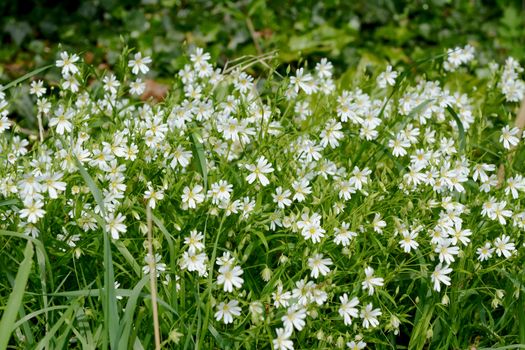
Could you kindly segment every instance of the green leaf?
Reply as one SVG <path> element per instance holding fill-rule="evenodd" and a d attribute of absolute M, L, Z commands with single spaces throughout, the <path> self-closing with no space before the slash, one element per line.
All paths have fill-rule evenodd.
<path fill-rule="evenodd" d="M 8 89 L 20 83 L 21 82 L 26 80 L 50 68 L 54 66 L 54 65 L 50 64 L 52 65 L 45 66 L 34 70 L 11 82 L 4 86 L 0 87 L 0 91 L 3 91 Z"/>
<path fill-rule="evenodd" d="M 208 178 L 207 169 L 207 164 L 203 144 L 201 141 L 201 136 L 195 131 L 191 133 L 192 147 L 194 156 L 197 160 L 197 164 L 198 170 L 201 175 L 203 179 L 204 185 L 204 190 L 207 191 L 207 182 Z"/>
<path fill-rule="evenodd" d="M 6 350 L 11 334 L 14 330 L 13 326 L 14 326 L 17 313 L 20 308 L 29 276 L 32 266 L 34 251 L 32 242 L 28 240 L 24 253 L 24 258 L 19 267 L 15 280 L 13 290 L 10 295 L 1 320 L 0 323 L 0 350 Z"/>
<path fill-rule="evenodd" d="M 125 350 L 129 348 L 130 332 L 131 332 L 134 321 L 133 317 L 137 302 L 141 292 L 144 287 L 149 280 L 149 275 L 145 275 L 137 284 L 133 289 L 126 305 L 125 312 L 122 318 L 122 321 L 120 325 L 120 338 L 118 346 L 118 350 L 119 349 Z"/>
<path fill-rule="evenodd" d="M 459 139 L 460 153 L 464 153 L 465 149 L 466 140 L 465 135 L 463 124 L 458 116 L 454 110 L 449 106 L 447 106 L 447 109 L 456 122 L 458 127 L 459 135 Z"/>

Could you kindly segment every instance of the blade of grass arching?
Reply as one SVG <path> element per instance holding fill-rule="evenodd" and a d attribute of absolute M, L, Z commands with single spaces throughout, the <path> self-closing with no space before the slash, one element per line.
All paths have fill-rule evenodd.
<path fill-rule="evenodd" d="M 69 307 L 64 305 L 63 305 L 59 305 L 57 306 L 53 306 L 38 310 L 33 312 L 26 315 L 22 318 L 17 321 L 13 326 L 13 330 L 21 326 L 25 323 L 34 318 L 40 315 L 48 312 L 57 310 L 66 309 Z"/>
<path fill-rule="evenodd" d="M 153 214 L 152 215 L 152 219 L 155 224 L 160 230 L 163 234 L 168 244 L 168 246 L 170 254 L 170 266 L 172 270 L 172 271 L 176 271 L 177 266 L 176 263 L 176 258 L 175 251 L 173 243 L 173 236 L 168 232 L 166 228 L 160 220 Z"/>
<path fill-rule="evenodd" d="M 106 217 L 102 191 L 98 187 L 92 178 L 79 160 L 75 156 L 75 162 L 80 173 L 82 177 L 86 183 L 96 202 L 99 207 L 103 217 Z"/>
<path fill-rule="evenodd" d="M 197 160 L 197 166 L 200 173 L 203 179 L 204 185 L 204 190 L 207 191 L 207 177 L 208 179 L 207 168 L 206 157 L 204 151 L 203 143 L 201 141 L 201 137 L 196 131 L 191 132 L 192 147 L 194 156 Z"/>
<path fill-rule="evenodd" d="M 52 346 L 56 349 L 63 349 L 67 348 L 67 343 L 68 341 L 71 337 L 71 333 L 73 328 L 72 321 L 74 317 L 70 318 L 67 318 L 64 320 L 65 326 L 61 333 L 56 335 L 55 338 L 54 346 Z M 78 305 L 77 305 L 77 310 L 82 306 Z"/>
<path fill-rule="evenodd" d="M 117 249 L 125 259 L 132 267 L 135 273 L 139 278 L 141 275 L 141 268 L 139 264 L 137 262 L 124 244 L 120 241 L 115 241 L 114 244 Z"/>
<path fill-rule="evenodd" d="M 73 316 L 73 312 L 78 306 L 78 302 L 74 301 L 54 324 L 51 328 L 36 346 L 35 350 L 41 350 L 50 346 L 50 342 L 55 339 L 57 332 L 65 321 L 67 319 L 71 319 Z M 54 346 L 50 348 L 55 348 Z"/>
<path fill-rule="evenodd" d="M 118 342 L 119 318 L 115 290 L 115 284 L 114 269 L 112 261 L 111 247 L 111 243 L 103 222 L 99 222 L 99 226 L 102 228 L 104 237 L 103 244 L 104 278 L 104 293 L 103 304 L 105 328 L 105 332 L 109 337 L 111 349 L 115 349 Z M 100 209 L 103 216 L 106 217 L 102 193 L 95 183 L 94 181 L 78 159 L 74 159 L 81 175 L 88 186 Z"/>
<path fill-rule="evenodd" d="M 52 64 L 34 70 L 26 74 L 19 78 L 18 78 L 2 87 L 0 87 L 0 91 L 3 91 L 8 89 L 40 73 L 44 71 L 53 67 L 55 66 Z"/>
<path fill-rule="evenodd" d="M 466 140 L 465 135 L 463 124 L 454 109 L 449 106 L 447 106 L 447 110 L 451 115 L 456 122 L 458 127 L 459 137 L 460 154 L 463 154 L 465 151 Z"/>
<path fill-rule="evenodd" d="M 75 327 L 71 327 L 71 331 L 75 334 L 76 339 L 81 345 L 83 350 L 95 350 L 96 348 L 96 346 L 95 345 L 91 345 L 89 344 L 87 339 L 81 334 L 79 330 L 78 331 Z"/>
<path fill-rule="evenodd" d="M 118 346 L 118 350 L 127 350 L 129 347 L 129 340 L 132 339 L 130 336 L 131 331 L 134 324 L 134 320 L 133 318 L 137 304 L 138 299 L 142 290 L 150 278 L 146 275 L 141 279 L 133 289 L 126 305 L 124 315 L 123 315 L 119 329 L 120 333 L 120 338 Z"/>
<path fill-rule="evenodd" d="M 8 299 L 7 304 L 3 313 L 2 318 L 0 321 L 0 350 L 5 350 L 7 346 L 13 330 L 13 326 L 15 322 L 16 316 L 21 305 L 28 279 L 32 266 L 32 262 L 34 251 L 32 242 L 28 240 L 24 253 L 24 258 L 19 267 L 15 280 L 13 290 Z"/>

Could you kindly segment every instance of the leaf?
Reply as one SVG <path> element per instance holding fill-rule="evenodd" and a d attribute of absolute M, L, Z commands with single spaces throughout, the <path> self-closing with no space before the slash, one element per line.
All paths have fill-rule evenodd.
<path fill-rule="evenodd" d="M 75 157 L 75 161 L 81 175 L 88 186 L 94 198 L 100 209 L 103 216 L 106 217 L 104 205 L 103 197 L 102 193 L 95 183 L 93 179 L 86 170 L 83 166 L 81 162 Z"/>
<path fill-rule="evenodd" d="M 30 72 L 0 88 L 0 92 L 8 89 L 16 85 L 21 82 L 30 78 L 54 66 L 54 65 L 50 64 L 52 65 L 45 66 L 34 70 Z"/>
<path fill-rule="evenodd" d="M 195 131 L 191 133 L 192 147 L 194 156 L 197 160 L 197 165 L 199 172 L 203 178 L 204 184 L 204 190 L 207 191 L 207 180 L 208 180 L 206 156 L 205 156 L 203 144 L 201 141 L 201 136 Z"/>
<path fill-rule="evenodd" d="M 466 140 L 465 135 L 463 124 L 458 116 L 454 110 L 449 106 L 447 106 L 447 109 L 456 122 L 458 127 L 459 135 L 459 141 L 460 153 L 464 153 L 465 149 Z"/>
<path fill-rule="evenodd" d="M 28 240 L 24 253 L 24 258 L 19 267 L 15 280 L 13 290 L 10 295 L 1 320 L 0 323 L 0 350 L 6 350 L 11 334 L 14 330 L 13 326 L 14 326 L 17 313 L 21 306 L 28 279 L 32 266 L 34 251 L 32 242 Z"/>
<path fill-rule="evenodd" d="M 19 200 L 15 198 L 16 199 L 9 199 L 1 201 L 0 202 L 0 207 L 3 206 L 8 206 L 12 205 L 19 204 Z"/>
<path fill-rule="evenodd" d="M 112 261 L 111 244 L 109 237 L 102 222 L 103 237 L 104 245 L 103 243 L 104 289 L 103 301 L 104 319 L 105 331 L 109 336 L 111 349 L 115 349 L 118 341 L 119 325 L 119 317 L 116 300 L 115 289 L 115 284 L 114 269 Z M 75 156 L 75 161 L 80 173 L 84 179 L 101 210 L 104 217 L 106 217 L 102 193 L 95 183 L 93 179 L 82 165 L 80 161 Z"/>
<path fill-rule="evenodd" d="M 137 303 L 137 301 L 143 288 L 149 280 L 149 275 L 145 275 L 137 284 L 133 289 L 126 305 L 125 312 L 122 318 L 122 321 L 120 325 L 120 338 L 118 348 L 119 349 L 125 350 L 129 348 L 130 333 L 134 322 L 133 316 Z"/>

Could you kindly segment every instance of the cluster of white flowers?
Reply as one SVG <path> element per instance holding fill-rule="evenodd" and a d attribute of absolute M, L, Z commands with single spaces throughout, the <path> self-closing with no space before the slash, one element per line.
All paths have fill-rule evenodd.
<path fill-rule="evenodd" d="M 0 209 L 0 229 L 19 231 L 37 238 L 46 228 L 68 223 L 51 238 L 62 242 L 62 252 L 71 247 L 77 260 L 84 253 L 81 243 L 93 237 L 94 232 L 106 232 L 113 240 L 140 239 L 145 231 L 140 206 L 148 206 L 167 230 L 182 231 L 170 238 L 178 243 L 167 252 L 160 244 L 155 256 L 146 255 L 142 274 L 150 274 L 153 262 L 167 287 L 184 288 L 178 281 L 191 281 L 191 296 L 204 285 L 219 327 L 242 322 L 241 315 L 248 309 L 253 325 L 265 319 L 275 330 L 274 349 L 292 350 L 298 333 L 322 320 L 342 327 L 340 343 L 354 349 L 362 349 L 375 329 L 398 332 L 401 321 L 388 306 L 398 296 L 393 275 L 407 273 L 402 266 L 406 257 L 425 265 L 419 277 L 428 280 L 437 294 L 452 285 L 452 278 L 459 259 L 472 259 L 479 265 L 512 261 L 518 253 L 520 235 L 525 229 L 525 211 L 520 201 L 525 191 L 525 177 L 509 168 L 505 178 L 498 179 L 497 164 L 502 161 L 481 148 L 465 151 L 461 141 L 483 117 L 468 91 L 459 91 L 442 81 L 422 79 L 396 93 L 399 74 L 390 65 L 375 77 L 379 90 L 357 85 L 337 88 L 331 63 L 323 58 L 311 73 L 300 67 L 281 87 L 268 91 L 239 66 L 226 71 L 213 67 L 210 54 L 196 48 L 178 75 L 182 87 L 160 104 L 138 101 L 132 96 L 144 93 L 144 82 L 136 76 L 148 73 L 151 59 L 137 52 L 127 64 L 128 73 L 104 72 L 100 89 L 89 87 L 82 72 L 84 65 L 77 55 L 62 52 L 55 65 L 62 70 L 61 89 L 68 92 L 53 100 L 41 80 L 31 82 L 37 113 L 47 127 L 48 138 L 45 143 L 29 142 L 12 131 L 6 94 L 0 90 L 0 153 L 0 195 L 15 202 Z M 499 86 L 508 101 L 519 101 L 525 93 L 525 84 L 518 78 L 521 68 L 515 60 L 507 60 Z M 499 147 L 502 155 L 521 146 L 519 127 L 488 125 L 500 139 L 486 148 Z M 475 58 L 472 46 L 449 50 L 444 69 L 450 72 Z M 253 271 L 260 268 L 265 285 L 255 288 L 259 278 Z M 83 182 L 87 172 L 93 183 Z M 93 194 L 93 185 L 101 191 Z"/>
<path fill-rule="evenodd" d="M 518 102 L 524 99 L 525 93 L 525 82 L 519 76 L 523 71 L 523 69 L 517 60 L 509 56 L 506 61 L 504 67 L 498 86 L 508 102 Z"/>
<path fill-rule="evenodd" d="M 460 65 L 465 64 L 469 62 L 474 59 L 474 55 L 475 51 L 474 47 L 470 45 L 466 45 L 466 46 L 462 48 L 460 47 L 456 47 L 447 51 L 447 56 L 443 66 L 446 71 L 455 71 Z"/>

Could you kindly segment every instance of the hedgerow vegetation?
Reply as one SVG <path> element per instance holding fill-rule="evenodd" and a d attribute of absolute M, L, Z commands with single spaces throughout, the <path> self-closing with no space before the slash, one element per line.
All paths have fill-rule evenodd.
<path fill-rule="evenodd" d="M 523 46 L 523 19 L 518 4 L 462 2 L 399 3 L 323 2 L 312 7 L 299 2 L 288 9 L 273 2 L 162 2 L 132 6 L 126 2 L 86 1 L 77 6 L 35 1 L 28 15 L 23 4 L 4 4 L 3 85 L 0 89 L 0 268 L 0 349 L 172 349 L 362 349 L 366 348 L 451 349 L 509 349 L 525 347 L 524 191 L 525 181 Z M 485 19 L 481 26 L 472 20 Z"/>

